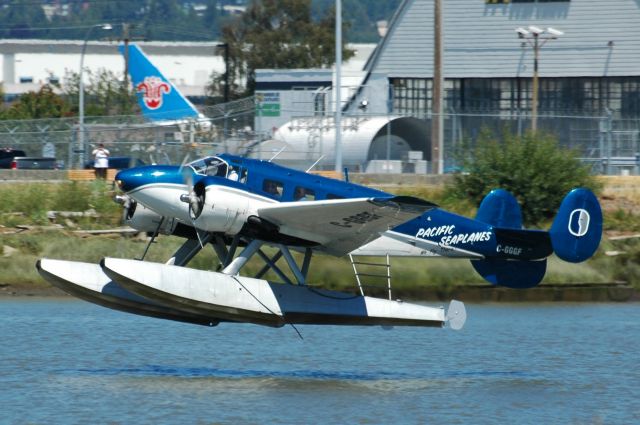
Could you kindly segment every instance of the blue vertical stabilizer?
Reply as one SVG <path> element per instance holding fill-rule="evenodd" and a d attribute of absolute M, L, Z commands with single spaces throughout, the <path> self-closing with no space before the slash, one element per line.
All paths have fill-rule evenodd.
<path fill-rule="evenodd" d="M 583 261 L 591 257 L 597 249 L 601 240 L 603 220 L 601 208 L 595 195 L 589 189 L 579 188 L 571 191 L 564 199 L 550 230 L 551 240 L 555 254 L 563 260 L 574 263 Z"/>
<path fill-rule="evenodd" d="M 509 192 L 503 189 L 495 189 L 485 196 L 478 209 L 476 216 L 476 220 L 489 224 L 496 227 L 511 228 L 522 229 L 522 216 L 520 207 L 515 197 Z"/>
<path fill-rule="evenodd" d="M 129 73 L 144 116 L 151 121 L 166 121 L 192 119 L 197 119 L 200 115 L 194 106 L 151 62 L 138 46 L 134 44 L 128 44 L 128 55 L 126 54 L 124 45 L 119 46 L 119 50 L 128 60 Z"/>

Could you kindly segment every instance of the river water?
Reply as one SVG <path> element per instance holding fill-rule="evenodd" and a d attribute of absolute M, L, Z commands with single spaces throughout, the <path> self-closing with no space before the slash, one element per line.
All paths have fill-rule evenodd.
<path fill-rule="evenodd" d="M 80 424 L 95 423 L 126 424 L 294 424 L 549 423 L 640 423 L 640 304 L 507 304 L 467 305 L 468 321 L 462 332 L 446 329 L 315 326 L 298 326 L 303 339 L 290 327 L 275 329 L 243 324 L 224 324 L 211 328 L 128 315 L 76 300 L 16 298 L 0 300 L 0 424 Z"/>

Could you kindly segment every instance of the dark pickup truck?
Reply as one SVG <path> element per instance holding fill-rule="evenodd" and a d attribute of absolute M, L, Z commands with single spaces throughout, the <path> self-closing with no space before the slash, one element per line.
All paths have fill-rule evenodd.
<path fill-rule="evenodd" d="M 48 170 L 52 170 L 57 169 L 57 162 L 56 158 L 36 157 L 14 157 L 10 165 L 10 169 Z"/>
<path fill-rule="evenodd" d="M 50 170 L 57 169 L 57 162 L 56 158 L 36 157 L 28 157 L 24 151 L 15 149 L 0 149 L 0 169 L 27 169 Z"/>

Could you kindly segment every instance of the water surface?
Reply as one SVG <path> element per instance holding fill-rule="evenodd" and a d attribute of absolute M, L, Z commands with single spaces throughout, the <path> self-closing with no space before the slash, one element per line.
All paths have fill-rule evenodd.
<path fill-rule="evenodd" d="M 464 329 L 458 332 L 447 329 L 316 326 L 297 326 L 304 340 L 290 327 L 274 329 L 252 325 L 224 324 L 209 328 L 120 313 L 77 300 L 19 298 L 0 300 L 0 423 L 79 423 L 197 423 L 367 424 L 462 423 L 640 423 L 640 304 L 583 304 L 467 305 L 469 319 Z"/>

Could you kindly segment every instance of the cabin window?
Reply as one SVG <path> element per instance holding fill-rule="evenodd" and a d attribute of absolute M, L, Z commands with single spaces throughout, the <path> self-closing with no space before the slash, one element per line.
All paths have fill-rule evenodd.
<path fill-rule="evenodd" d="M 240 173 L 240 183 L 244 183 L 243 184 L 247 182 L 248 174 L 248 170 L 243 168 Z"/>
<path fill-rule="evenodd" d="M 238 167 L 230 166 L 229 168 L 229 172 L 227 176 L 228 179 L 234 181 L 239 181 L 239 178 Z"/>
<path fill-rule="evenodd" d="M 294 192 L 294 201 L 310 201 L 315 200 L 315 193 L 313 190 L 306 188 L 298 186 L 296 186 Z"/>
<path fill-rule="evenodd" d="M 213 157 L 209 157 L 203 159 L 192 162 L 190 165 L 194 170 L 198 174 L 212 176 L 226 177 L 227 173 L 227 164 L 219 158 Z"/>
<path fill-rule="evenodd" d="M 327 199 L 344 199 L 344 197 L 342 196 L 337 195 L 333 194 L 327 194 Z"/>
<path fill-rule="evenodd" d="M 283 183 L 277 181 L 266 179 L 263 182 L 263 191 L 273 196 L 277 197 L 281 197 L 283 192 Z"/>

